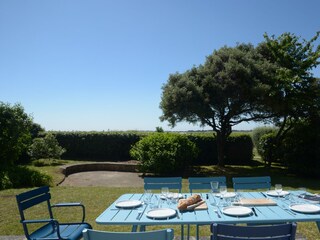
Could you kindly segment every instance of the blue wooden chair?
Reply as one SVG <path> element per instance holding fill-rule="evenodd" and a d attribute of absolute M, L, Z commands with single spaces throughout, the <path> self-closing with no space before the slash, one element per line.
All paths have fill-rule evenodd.
<path fill-rule="evenodd" d="M 159 230 L 144 232 L 110 232 L 85 229 L 83 233 L 84 240 L 173 240 L 174 236 L 174 232 L 173 229 L 169 229 Z"/>
<path fill-rule="evenodd" d="M 234 239 L 241 240 L 295 240 L 296 228 L 297 228 L 296 223 L 292 223 L 263 226 L 243 226 L 235 225 L 219 224 L 215 223 L 211 225 L 211 230 L 212 234 L 211 236 L 211 240 L 236 240 Z"/>
<path fill-rule="evenodd" d="M 28 240 L 46 239 L 55 240 L 76 240 L 82 238 L 82 231 L 87 228 L 92 228 L 90 224 L 84 222 L 85 216 L 85 207 L 80 203 L 63 203 L 51 205 L 50 201 L 51 197 L 48 186 L 44 186 L 33 190 L 16 195 L 16 198 L 23 227 L 25 235 Z M 80 207 L 82 210 L 82 220 L 78 222 L 66 223 L 59 223 L 58 220 L 54 219 L 53 214 L 52 207 Z M 33 219 L 35 220 L 26 219 L 26 215 L 25 210 L 35 206 L 42 203 L 47 205 L 48 210 L 46 219 Z M 40 226 L 39 228 L 30 232 L 28 228 L 30 226 L 34 227 L 35 224 Z"/>
<path fill-rule="evenodd" d="M 145 177 L 144 180 L 144 189 L 146 190 L 148 189 L 153 190 L 160 189 L 163 187 L 167 187 L 170 189 L 175 189 L 179 191 L 179 193 L 181 193 L 182 185 L 182 178 L 180 177 Z"/>
<path fill-rule="evenodd" d="M 236 177 L 232 178 L 233 183 L 233 187 L 235 191 L 242 190 L 251 190 L 262 189 L 266 189 L 270 190 L 271 186 L 271 180 L 270 176 L 264 176 L 260 177 Z"/>
<path fill-rule="evenodd" d="M 219 185 L 222 184 L 226 185 L 226 177 L 224 176 L 220 176 L 216 177 L 190 177 L 188 178 L 190 194 L 191 192 L 192 194 L 193 190 L 209 190 L 211 189 L 211 185 L 210 182 L 214 181 L 219 182 Z M 199 239 L 199 229 L 200 225 L 196 225 L 196 239 Z M 190 227 L 188 224 L 188 237 L 190 234 Z"/>
<path fill-rule="evenodd" d="M 190 177 L 188 178 L 190 194 L 191 192 L 192 194 L 193 190 L 210 190 L 211 188 L 210 182 L 214 181 L 219 182 L 219 185 L 222 184 L 226 185 L 226 177 L 224 176 L 221 176 L 217 177 Z"/>

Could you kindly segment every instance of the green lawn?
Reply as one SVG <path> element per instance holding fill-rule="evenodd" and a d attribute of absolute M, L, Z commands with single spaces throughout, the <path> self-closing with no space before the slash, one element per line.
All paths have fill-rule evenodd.
<path fill-rule="evenodd" d="M 143 192 L 143 187 L 139 188 L 134 188 L 127 186 L 121 188 L 103 187 L 57 187 L 51 187 L 52 199 L 52 203 L 63 202 L 77 202 L 81 201 L 86 207 L 86 220 L 93 225 L 93 229 L 120 231 L 130 231 L 129 227 L 103 226 L 95 224 L 95 219 L 102 211 L 122 194 L 126 193 Z M 228 166 L 224 168 L 218 168 L 210 166 L 204 167 L 197 167 L 193 169 L 192 175 L 203 176 L 218 176 L 223 175 L 227 177 L 228 181 L 228 187 L 232 188 L 231 180 L 233 176 L 255 176 L 270 175 L 272 179 L 272 184 L 281 183 L 285 189 L 294 189 L 302 186 L 307 187 L 308 191 L 313 192 L 320 193 L 320 188 L 319 181 L 312 179 L 303 179 L 286 173 L 286 170 L 280 167 L 274 167 L 271 169 L 267 169 L 258 164 L 255 166 L 248 166 L 244 167 L 234 166 Z M 22 226 L 19 222 L 19 215 L 15 199 L 15 195 L 30 189 L 11 189 L 9 190 L 0 191 L 0 235 L 23 235 L 23 231 Z M 311 240 L 320 239 L 320 235 L 315 223 L 298 223 L 298 231 Z M 63 177 L 58 170 L 59 166 L 52 167 L 42 167 L 41 170 L 45 171 L 54 177 L 55 182 L 59 182 Z M 57 218 L 64 220 L 69 220 L 77 216 L 72 213 L 63 211 L 65 212 L 57 212 Z M 30 218 L 40 215 L 41 207 L 29 212 Z M 201 235 L 210 235 L 209 228 L 205 226 L 201 228 Z M 183 191 L 188 191 L 187 186 L 187 179 L 183 179 Z M 174 227 L 177 234 L 179 234 L 180 226 Z M 194 228 L 191 233 L 194 234 Z"/>

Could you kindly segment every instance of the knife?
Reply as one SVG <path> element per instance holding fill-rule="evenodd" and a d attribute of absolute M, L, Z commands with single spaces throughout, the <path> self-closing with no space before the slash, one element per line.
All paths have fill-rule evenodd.
<path fill-rule="evenodd" d="M 139 220 L 140 220 L 148 206 L 148 204 L 146 204 L 146 206 L 140 215 L 138 219 Z"/>
<path fill-rule="evenodd" d="M 259 192 L 266 198 L 267 198 L 266 194 L 262 192 Z"/>
<path fill-rule="evenodd" d="M 256 212 L 254 207 L 252 207 L 252 210 L 255 216 L 258 216 Z"/>

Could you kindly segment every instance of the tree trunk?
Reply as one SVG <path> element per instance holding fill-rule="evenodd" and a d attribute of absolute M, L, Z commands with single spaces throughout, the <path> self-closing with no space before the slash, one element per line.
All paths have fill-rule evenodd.
<path fill-rule="evenodd" d="M 225 163 L 224 158 L 225 160 L 225 153 L 226 137 L 221 132 L 217 132 L 217 146 L 218 162 L 218 166 L 223 167 L 224 167 Z"/>

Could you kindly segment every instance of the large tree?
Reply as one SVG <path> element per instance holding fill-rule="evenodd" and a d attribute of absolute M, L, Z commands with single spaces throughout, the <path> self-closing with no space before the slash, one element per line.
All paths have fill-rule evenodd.
<path fill-rule="evenodd" d="M 265 35 L 265 41 L 259 44 L 257 48 L 260 53 L 269 61 L 277 66 L 276 77 L 265 83 L 270 86 L 269 95 L 264 104 L 272 116 L 271 122 L 280 128 L 272 142 L 271 146 L 278 146 L 286 135 L 295 125 L 295 124 L 303 119 L 307 120 L 314 117 L 318 120 L 320 106 L 319 102 L 320 96 L 320 88 L 319 81 L 313 76 L 312 69 L 319 65 L 320 49 L 320 45 L 314 46 L 319 36 L 319 31 L 314 37 L 309 40 L 303 40 L 291 33 L 284 33 L 278 37 Z M 271 163 L 273 156 L 269 156 L 269 165 Z M 275 152 L 270 150 L 270 153 Z"/>
<path fill-rule="evenodd" d="M 162 88 L 162 97 L 160 107 L 164 113 L 160 118 L 162 121 L 167 120 L 173 128 L 177 122 L 186 121 L 192 123 L 210 126 L 217 135 L 218 161 L 218 165 L 224 166 L 225 150 L 226 139 L 232 133 L 232 127 L 242 122 L 246 122 L 254 120 L 259 120 L 269 117 L 268 112 L 260 112 L 260 102 L 268 91 L 268 85 L 260 84 L 274 76 L 275 68 L 259 54 L 251 44 L 240 44 L 235 47 L 225 47 L 213 52 L 213 54 L 207 57 L 204 64 L 193 68 L 183 73 L 170 74 L 168 81 Z"/>

